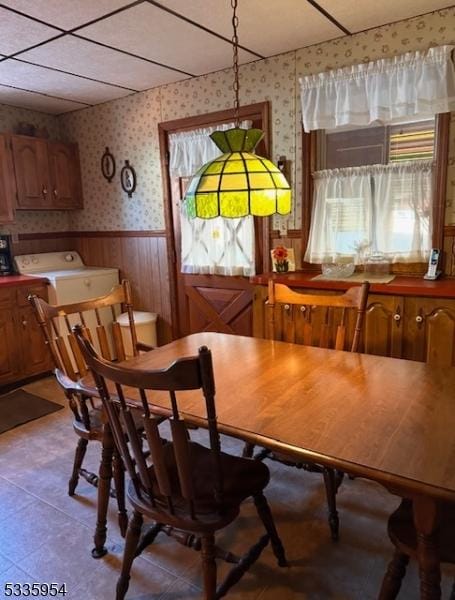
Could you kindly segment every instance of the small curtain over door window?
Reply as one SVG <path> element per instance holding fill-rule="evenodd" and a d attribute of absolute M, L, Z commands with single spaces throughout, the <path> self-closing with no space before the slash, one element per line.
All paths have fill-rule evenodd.
<path fill-rule="evenodd" d="M 180 213 L 181 231 L 181 269 L 183 273 L 202 274 L 212 274 L 234 276 L 250 276 L 255 274 L 255 244 L 254 221 L 252 216 L 236 219 L 230 219 L 219 217 L 212 219 L 188 218 L 182 209 Z M 226 130 L 234 127 L 235 123 L 228 123 L 217 126 L 202 128 L 175 133 L 169 136 L 170 164 L 169 168 L 171 177 L 190 177 L 204 164 L 220 155 L 220 151 L 209 136 L 214 130 Z M 251 127 L 251 122 L 247 121 L 240 124 L 244 128 Z"/>

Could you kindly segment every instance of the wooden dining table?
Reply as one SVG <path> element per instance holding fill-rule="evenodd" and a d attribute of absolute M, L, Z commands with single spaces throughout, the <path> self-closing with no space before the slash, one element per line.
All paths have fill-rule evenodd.
<path fill-rule="evenodd" d="M 199 347 L 206 346 L 212 351 L 216 386 L 216 405 L 220 432 L 289 456 L 295 459 L 333 467 L 354 476 L 360 476 L 381 483 L 394 494 L 413 500 L 414 521 L 418 534 L 418 556 L 422 599 L 435 600 L 441 598 L 439 561 L 435 542 L 441 505 L 445 501 L 455 501 L 455 368 L 436 368 L 423 363 L 370 355 L 323 349 L 288 343 L 219 333 L 205 332 L 188 336 L 122 363 L 132 369 L 163 369 L 179 357 L 195 355 Z M 205 405 L 199 392 L 181 392 L 179 406 L 189 424 L 206 427 Z M 100 477 L 100 491 L 110 485 L 108 462 L 112 453 L 113 439 L 107 426 L 103 451 L 104 477 Z M 102 552 L 106 536 L 106 506 L 99 506 L 95 544 L 97 552 Z M 157 413 L 168 414 L 170 407 L 168 396 L 162 392 L 154 392 L 149 399 Z M 80 382 L 86 392 L 95 393 L 90 379 Z"/>

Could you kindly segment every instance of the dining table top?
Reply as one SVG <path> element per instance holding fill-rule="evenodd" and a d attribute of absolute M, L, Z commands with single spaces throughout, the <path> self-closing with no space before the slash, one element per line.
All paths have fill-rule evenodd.
<path fill-rule="evenodd" d="M 455 501 L 455 368 L 436 368 L 420 362 L 317 348 L 283 342 L 211 332 L 203 332 L 190 335 L 128 360 L 124 365 L 130 368 L 151 370 L 164 368 L 180 357 L 196 355 L 200 346 L 207 346 L 212 352 L 215 378 L 218 425 L 220 432 L 290 455 L 303 461 L 317 462 L 375 480 L 400 493 Z M 178 394 L 180 409 L 190 423 L 203 426 L 205 421 L 205 405 L 200 391 L 185 391 Z M 169 396 L 163 392 L 151 392 L 149 402 L 165 412 L 170 409 Z"/>

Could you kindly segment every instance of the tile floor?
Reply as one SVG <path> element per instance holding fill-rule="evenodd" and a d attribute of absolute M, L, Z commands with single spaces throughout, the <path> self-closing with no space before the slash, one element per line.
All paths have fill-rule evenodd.
<path fill-rule="evenodd" d="M 117 528 L 115 506 L 111 505 L 109 517 L 108 556 L 99 560 L 92 559 L 90 554 L 95 519 L 96 491 L 82 480 L 75 496 L 71 499 L 66 493 L 76 439 L 71 427 L 69 409 L 65 409 L 0 435 L 0 598 L 4 597 L 4 583 L 9 582 L 66 582 L 68 592 L 65 598 L 73 600 L 114 600 L 115 585 L 121 561 L 123 541 Z M 345 481 L 339 492 L 338 501 L 341 520 L 341 540 L 336 544 L 331 542 L 325 517 L 325 498 L 321 476 L 291 469 L 275 463 L 269 463 L 272 477 L 267 493 L 291 566 L 283 569 L 276 566 L 270 547 L 266 548 L 258 561 L 228 595 L 231 600 L 372 600 L 376 598 L 382 577 L 392 549 L 386 534 L 386 518 L 397 504 L 397 499 L 375 484 L 363 480 Z M 201 582 L 198 554 L 161 535 L 134 563 L 128 600 L 195 600 L 201 598 Z M 251 502 L 246 502 L 239 519 L 218 536 L 219 545 L 240 553 L 263 533 Z M 28 391 L 65 404 L 64 399 L 51 378 L 27 386 Z M 418 599 L 416 568 L 411 566 L 400 595 L 401 600 Z M 89 469 L 96 470 L 99 462 L 99 445 L 91 443 L 86 461 Z M 454 570 L 445 569 L 443 575 L 443 597 L 448 598 Z M 235 440 L 223 438 L 223 449 L 239 454 L 242 445 Z M 221 564 L 219 569 L 221 577 L 226 571 L 227 565 Z M 204 438 L 205 433 L 199 430 L 191 436 Z"/>

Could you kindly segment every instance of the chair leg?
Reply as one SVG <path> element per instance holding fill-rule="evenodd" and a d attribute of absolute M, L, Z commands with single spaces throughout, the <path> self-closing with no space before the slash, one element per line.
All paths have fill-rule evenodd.
<path fill-rule="evenodd" d="M 128 520 L 125 501 L 125 471 L 122 459 L 117 450 L 114 450 L 113 459 L 113 475 L 115 486 L 118 509 L 118 521 L 120 530 L 122 537 L 125 537 L 128 524 Z"/>
<path fill-rule="evenodd" d="M 121 571 L 121 574 L 118 580 L 116 590 L 116 600 L 123 600 L 129 587 L 130 573 L 133 561 L 136 553 L 136 549 L 139 541 L 143 522 L 143 517 L 141 513 L 137 511 L 133 511 L 133 515 L 129 525 L 127 533 Z"/>
<path fill-rule="evenodd" d="M 397 596 L 400 590 L 403 578 L 406 572 L 406 568 L 409 562 L 409 557 L 396 549 L 392 560 L 389 564 L 385 575 L 382 584 L 379 597 L 379 600 L 394 600 Z"/>
<path fill-rule="evenodd" d="M 288 565 L 285 555 L 285 551 L 276 529 L 272 514 L 269 506 L 264 494 L 261 493 L 254 496 L 254 502 L 259 516 L 269 536 L 274 554 L 277 559 L 278 565 L 283 567 Z"/>
<path fill-rule="evenodd" d="M 83 460 L 85 456 L 88 443 L 88 440 L 84 438 L 79 438 L 76 448 L 74 460 L 73 469 L 72 475 L 69 482 L 68 492 L 69 496 L 73 496 L 75 492 L 78 483 L 79 477 L 79 471 L 82 466 Z"/>
<path fill-rule="evenodd" d="M 247 458 L 252 458 L 253 456 L 254 449 L 255 445 L 251 443 L 247 442 L 244 445 L 243 451 L 242 453 L 242 457 Z"/>
<path fill-rule="evenodd" d="M 213 534 L 211 535 L 206 535 L 201 538 L 201 543 L 202 545 L 201 550 L 204 585 L 204 600 L 216 600 L 217 596 L 216 592 L 217 580 L 217 569 L 215 557 L 216 556 L 215 539 Z"/>
<path fill-rule="evenodd" d="M 335 471 L 330 468 L 324 467 L 323 472 L 328 508 L 329 515 L 328 519 L 332 538 L 333 541 L 338 541 L 339 537 L 339 519 L 336 504 L 336 499 L 337 487 Z"/>

